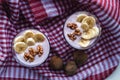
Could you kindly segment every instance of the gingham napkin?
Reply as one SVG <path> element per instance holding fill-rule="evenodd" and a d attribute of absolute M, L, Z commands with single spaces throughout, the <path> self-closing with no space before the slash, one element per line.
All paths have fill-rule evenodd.
<path fill-rule="evenodd" d="M 103 80 L 112 73 L 118 64 L 120 59 L 120 1 L 118 0 L 0 0 L 0 80 L 14 80 L 18 79 L 37 80 L 49 79 L 54 80 Z M 72 59 L 72 52 L 76 50 L 71 47 L 70 46 L 65 40 L 63 36 L 63 25 L 68 16 L 77 11 L 87 11 L 95 15 L 98 19 L 101 24 L 102 30 L 102 34 L 97 44 L 93 47 L 85 51 L 89 56 L 87 63 L 82 66 L 78 68 L 77 74 L 73 76 L 69 76 L 69 77 L 64 74 L 64 71 L 53 71 L 49 69 L 48 64 L 51 56 L 54 55 L 58 54 L 63 60 L 65 62 Z M 12 47 L 12 43 L 13 39 L 17 34 L 23 30 L 28 29 L 32 29 L 30 28 L 34 28 L 39 30 L 46 34 L 50 42 L 51 47 L 51 51 L 47 60 L 40 66 L 33 68 L 27 68 L 22 66 L 15 61 L 11 47 Z M 39 76 L 42 75 L 42 77 Z"/>

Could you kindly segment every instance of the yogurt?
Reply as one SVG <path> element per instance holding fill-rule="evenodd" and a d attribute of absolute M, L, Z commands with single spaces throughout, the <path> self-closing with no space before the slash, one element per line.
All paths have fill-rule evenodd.
<path fill-rule="evenodd" d="M 45 39 L 43 42 L 36 42 L 35 45 L 31 46 L 28 46 L 26 50 L 24 50 L 26 51 L 22 53 L 19 54 L 14 51 L 15 53 L 15 58 L 17 61 L 18 62 L 23 65 L 29 67 L 34 67 L 39 65 L 43 63 L 47 58 L 50 51 L 50 47 L 49 42 L 46 36 L 42 33 L 37 30 L 31 29 L 31 31 L 33 31 L 35 33 L 39 33 L 43 34 L 43 35 Z M 43 53 L 40 57 L 37 55 L 36 54 L 35 58 L 33 62 L 26 61 L 24 58 L 24 57 L 25 52 L 26 52 L 28 52 L 28 49 L 31 48 L 35 49 L 35 51 L 38 45 L 41 45 L 43 48 Z M 16 37 L 22 35 L 23 35 L 26 30 L 22 32 L 17 35 Z M 13 50 L 14 50 L 14 49 L 13 48 Z"/>
<path fill-rule="evenodd" d="M 83 32 L 83 31 L 81 27 L 81 23 L 76 21 L 78 15 L 81 14 L 85 14 L 89 15 L 89 13 L 83 12 L 78 12 L 73 14 L 66 20 L 66 21 L 64 25 L 64 30 L 63 28 L 64 34 L 64 36 L 67 42 L 73 47 L 77 49 L 86 49 L 93 45 L 96 41 L 97 41 L 98 37 L 91 39 L 90 42 L 89 46 L 85 47 L 81 47 L 79 44 L 79 42 L 81 38 L 81 36 L 77 36 L 77 39 L 73 41 L 69 39 L 68 35 L 66 34 L 69 34 L 73 32 L 74 31 L 67 27 L 68 22 L 69 23 L 73 23 L 77 24 L 78 28 L 78 30 L 79 28 L 82 34 Z M 95 24 L 94 27 L 98 27 L 99 29 L 100 32 L 100 28 L 98 24 Z M 90 16 L 92 16 L 91 14 Z M 93 17 L 94 17 L 94 16 L 93 15 Z M 99 35 L 98 34 L 98 36 L 99 36 Z"/>

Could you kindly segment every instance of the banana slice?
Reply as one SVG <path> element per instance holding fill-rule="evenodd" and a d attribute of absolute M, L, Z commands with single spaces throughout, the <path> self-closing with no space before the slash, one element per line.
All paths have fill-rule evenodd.
<path fill-rule="evenodd" d="M 35 42 L 33 38 L 28 38 L 26 42 L 28 46 L 31 46 L 35 44 Z"/>
<path fill-rule="evenodd" d="M 24 42 L 25 40 L 24 41 L 24 36 L 19 36 L 15 38 L 14 43 L 14 44 L 18 42 Z"/>
<path fill-rule="evenodd" d="M 14 47 L 14 49 L 17 53 L 21 53 L 25 51 L 27 47 L 26 43 L 22 42 L 18 42 L 16 43 L 15 43 L 13 47 Z"/>
<path fill-rule="evenodd" d="M 79 41 L 79 45 L 82 47 L 86 47 L 89 46 L 90 42 L 90 40 L 86 40 L 81 38 L 80 43 Z"/>
<path fill-rule="evenodd" d="M 95 18 L 91 16 L 89 16 L 85 17 L 82 21 L 82 23 L 87 23 L 89 26 L 89 28 L 92 28 L 95 24 L 96 23 Z"/>
<path fill-rule="evenodd" d="M 82 22 L 82 20 L 86 17 L 88 16 L 85 14 L 81 14 L 77 16 L 77 20 L 78 22 Z"/>
<path fill-rule="evenodd" d="M 95 31 L 95 37 L 99 35 L 99 29 L 100 28 L 96 27 L 91 28 Z"/>
<path fill-rule="evenodd" d="M 24 37 L 27 41 L 27 38 L 31 38 L 35 35 L 34 34 L 31 30 L 27 30 L 26 32 L 25 30 Z"/>
<path fill-rule="evenodd" d="M 83 23 L 82 22 L 81 27 L 83 30 L 83 31 L 87 31 L 89 29 L 89 25 L 87 23 Z"/>
<path fill-rule="evenodd" d="M 86 32 L 82 32 L 84 33 L 80 36 L 84 39 L 90 39 L 94 38 L 96 34 L 95 30 L 91 29 L 90 29 Z"/>
<path fill-rule="evenodd" d="M 45 40 L 44 35 L 40 33 L 36 33 L 34 36 L 34 40 L 37 42 L 43 42 Z"/>

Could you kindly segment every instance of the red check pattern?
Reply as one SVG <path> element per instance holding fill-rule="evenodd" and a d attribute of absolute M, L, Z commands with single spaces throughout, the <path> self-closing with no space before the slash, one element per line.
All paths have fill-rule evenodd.
<path fill-rule="evenodd" d="M 49 79 L 54 80 L 103 80 L 111 74 L 114 70 L 118 64 L 120 59 L 120 9 L 120 1 L 118 0 L 58 0 L 27 0 L 0 0 L 0 80 L 14 80 L 18 79 L 25 80 L 23 79 L 30 80 L 41 80 L 45 79 L 45 80 Z M 79 66 L 78 72 L 76 75 L 69 77 L 64 74 L 64 71 L 53 71 L 49 69 L 48 64 L 51 56 L 57 54 L 62 58 L 65 62 L 72 59 L 72 52 L 75 51 L 65 40 L 63 34 L 63 25 L 67 17 L 69 16 L 76 11 L 87 11 L 95 15 L 98 19 L 101 24 L 102 30 L 102 34 L 97 44 L 93 47 L 92 48 L 85 51 L 89 56 L 87 63 L 80 67 Z M 40 66 L 33 68 L 28 68 L 24 67 L 17 63 L 13 57 L 13 53 L 11 48 L 13 39 L 17 34 L 23 30 L 28 29 L 32 29 L 30 28 L 34 28 L 39 30 L 46 34 L 50 42 L 51 47 L 51 51 L 47 60 Z"/>

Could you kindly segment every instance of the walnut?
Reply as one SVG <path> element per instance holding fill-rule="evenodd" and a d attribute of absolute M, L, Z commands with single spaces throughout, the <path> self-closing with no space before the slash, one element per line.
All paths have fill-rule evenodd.
<path fill-rule="evenodd" d="M 29 53 L 33 56 L 37 55 L 36 54 L 34 49 L 33 48 L 29 48 Z"/>
<path fill-rule="evenodd" d="M 27 62 L 29 59 L 29 62 L 33 62 L 34 61 L 34 57 L 30 54 L 29 53 L 25 53 L 24 56 L 24 58 Z"/>
<path fill-rule="evenodd" d="M 37 53 L 40 57 L 43 53 L 43 49 L 41 45 L 38 45 L 37 48 Z"/>
<path fill-rule="evenodd" d="M 28 55 L 30 59 L 33 59 L 35 57 L 30 54 Z"/>
<path fill-rule="evenodd" d="M 27 53 L 24 54 L 24 59 L 27 61 L 29 58 L 29 54 Z"/>
<path fill-rule="evenodd" d="M 74 29 L 76 30 L 72 33 L 75 35 L 80 36 L 81 34 L 81 33 L 80 29 Z"/>
<path fill-rule="evenodd" d="M 30 58 L 29 61 L 29 62 L 33 62 L 34 60 L 34 58 Z"/>
<path fill-rule="evenodd" d="M 71 39 L 72 41 L 76 40 L 76 36 L 73 34 L 67 34 L 70 40 Z"/>
<path fill-rule="evenodd" d="M 73 23 L 69 23 L 68 22 L 67 27 L 73 30 L 75 30 L 77 28 L 77 24 Z"/>

